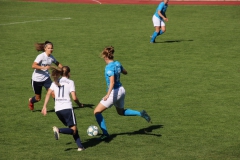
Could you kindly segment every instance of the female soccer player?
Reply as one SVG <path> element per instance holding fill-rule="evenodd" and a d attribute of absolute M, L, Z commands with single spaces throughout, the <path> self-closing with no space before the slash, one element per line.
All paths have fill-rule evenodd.
<path fill-rule="evenodd" d="M 150 43 L 155 43 L 155 41 L 156 37 L 164 33 L 165 31 L 166 33 L 165 20 L 167 23 L 168 19 L 166 16 L 166 13 L 168 5 L 169 0 L 162 0 L 164 1 L 160 3 L 157 8 L 152 18 L 153 24 L 155 28 L 155 30 L 152 35 L 151 38 Z"/>
<path fill-rule="evenodd" d="M 121 73 L 125 75 L 127 74 L 127 72 L 123 67 L 119 61 L 114 61 L 114 49 L 111 45 L 110 47 L 107 47 L 102 51 L 101 56 L 107 64 L 105 68 L 105 77 L 107 85 L 107 93 L 102 99 L 95 109 L 94 114 L 99 125 L 103 133 L 103 135 L 98 139 L 101 140 L 105 140 L 110 137 L 109 136 L 106 126 L 105 121 L 101 113 L 112 106 L 113 104 L 116 108 L 116 110 L 119 115 L 126 116 L 140 116 L 144 118 L 147 122 L 151 121 L 150 115 L 149 117 L 145 110 L 141 111 L 139 111 L 128 109 L 124 109 L 125 90 L 120 81 L 120 75 Z"/>
<path fill-rule="evenodd" d="M 59 67 L 61 68 L 63 66 L 52 56 L 53 48 L 53 43 L 52 43 L 49 41 L 45 41 L 45 43 L 39 43 L 35 44 L 36 50 L 39 51 L 43 51 L 43 53 L 39 54 L 34 61 L 32 65 L 32 67 L 34 70 L 33 74 L 32 75 L 31 84 L 35 94 L 36 95 L 31 98 L 29 98 L 29 108 L 30 110 L 34 110 L 34 103 L 39 102 L 41 99 L 42 87 L 44 86 L 47 91 L 52 82 L 50 78 L 49 72 L 48 69 L 49 69 L 51 64 L 53 63 Z"/>
<path fill-rule="evenodd" d="M 53 69 L 52 74 L 54 81 L 51 85 L 46 95 L 43 107 L 41 113 L 44 115 L 48 114 L 47 113 L 47 106 L 51 93 L 54 92 L 55 96 L 55 110 L 56 114 L 61 122 L 66 126 L 70 127 L 68 128 L 57 128 L 55 125 L 53 128 L 54 135 L 57 141 L 59 138 L 59 133 L 73 135 L 73 137 L 78 147 L 78 151 L 81 151 L 85 149 L 82 145 L 79 134 L 78 133 L 77 124 L 71 101 L 69 94 L 71 94 L 72 98 L 77 104 L 80 108 L 82 105 L 79 101 L 76 95 L 74 81 L 70 80 L 70 68 L 67 66 L 63 66 L 62 69 L 58 68 Z M 58 77 L 62 76 L 60 79 Z"/>

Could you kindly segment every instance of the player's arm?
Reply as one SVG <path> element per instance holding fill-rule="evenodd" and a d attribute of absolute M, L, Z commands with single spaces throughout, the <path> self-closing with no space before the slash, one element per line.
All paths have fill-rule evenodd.
<path fill-rule="evenodd" d="M 168 21 L 168 18 L 164 16 L 167 16 L 165 14 L 163 15 L 161 12 L 161 10 L 158 10 L 158 13 L 161 18 L 165 21 Z"/>
<path fill-rule="evenodd" d="M 110 82 L 108 91 L 106 95 L 106 96 L 102 99 L 107 100 L 109 96 L 110 95 L 112 90 L 114 86 L 114 82 L 115 84 L 114 79 L 114 75 L 113 75 L 109 77 Z"/>
<path fill-rule="evenodd" d="M 54 91 L 50 89 L 48 89 L 48 91 L 46 95 L 43 107 L 41 113 L 45 116 L 47 113 L 47 105 L 52 92 Z"/>
<path fill-rule="evenodd" d="M 121 73 L 125 75 L 127 74 L 127 70 L 124 69 L 122 65 L 121 68 Z"/>
<path fill-rule="evenodd" d="M 33 62 L 32 67 L 33 69 L 46 70 L 50 68 L 50 66 L 39 66 L 37 62 Z"/>
<path fill-rule="evenodd" d="M 120 72 L 125 75 L 127 74 L 127 70 L 124 69 Z"/>
<path fill-rule="evenodd" d="M 63 67 L 62 64 L 57 61 L 54 63 L 57 67 L 62 68 Z"/>
<path fill-rule="evenodd" d="M 77 97 L 76 94 L 75 90 L 74 92 L 73 90 L 71 93 L 72 98 L 76 104 L 80 107 L 84 107 L 83 106 L 82 102 L 81 104 Z"/>

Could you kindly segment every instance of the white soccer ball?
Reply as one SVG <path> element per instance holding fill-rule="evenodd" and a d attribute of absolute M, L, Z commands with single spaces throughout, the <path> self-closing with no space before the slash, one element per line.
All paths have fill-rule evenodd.
<path fill-rule="evenodd" d="M 87 134 L 90 136 L 94 136 L 98 135 L 98 127 L 93 125 L 92 125 L 90 126 L 89 126 L 87 130 Z"/>

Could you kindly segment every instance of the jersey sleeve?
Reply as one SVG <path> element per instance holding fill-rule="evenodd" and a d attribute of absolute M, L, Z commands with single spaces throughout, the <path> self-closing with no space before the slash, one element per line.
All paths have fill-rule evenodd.
<path fill-rule="evenodd" d="M 35 62 L 39 64 L 42 60 L 43 58 L 42 59 L 42 54 L 39 54 L 34 61 Z"/>
<path fill-rule="evenodd" d="M 75 92 L 75 86 L 74 81 L 71 81 L 70 86 L 70 90 L 68 91 L 72 92 Z"/>
<path fill-rule="evenodd" d="M 107 73 L 108 78 L 109 77 L 114 76 L 114 72 L 112 70 L 108 70 Z"/>
<path fill-rule="evenodd" d="M 54 90 L 55 85 L 53 81 L 49 89 Z"/>
<path fill-rule="evenodd" d="M 159 5 L 157 10 L 163 11 L 162 10 L 164 6 L 164 2 L 161 2 Z"/>
<path fill-rule="evenodd" d="M 55 57 L 51 55 L 52 61 L 52 63 L 56 64 L 57 62 L 56 58 Z"/>

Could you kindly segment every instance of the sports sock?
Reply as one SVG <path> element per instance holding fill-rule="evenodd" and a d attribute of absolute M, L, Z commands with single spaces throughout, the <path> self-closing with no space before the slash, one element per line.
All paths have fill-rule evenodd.
<path fill-rule="evenodd" d="M 35 103 L 38 102 L 35 97 L 35 96 L 31 98 L 31 103 Z"/>
<path fill-rule="evenodd" d="M 124 110 L 124 116 L 141 116 L 141 113 L 138 111 L 129 109 L 125 109 L 127 110 Z"/>
<path fill-rule="evenodd" d="M 153 31 L 155 32 L 152 34 L 151 42 L 154 42 L 157 36 L 158 36 L 158 32 Z"/>
<path fill-rule="evenodd" d="M 107 128 L 105 122 L 105 121 L 101 113 L 99 113 L 95 115 L 96 119 L 96 120 L 98 123 L 104 135 L 108 135 Z"/>
<path fill-rule="evenodd" d="M 160 35 L 164 33 L 161 29 L 158 33 L 158 35 Z"/>
<path fill-rule="evenodd" d="M 73 135 L 73 137 L 78 147 L 79 148 L 83 148 L 83 146 L 81 142 L 80 137 L 78 133 L 78 130 L 77 130 L 75 135 Z"/>
<path fill-rule="evenodd" d="M 73 134 L 73 130 L 69 128 L 59 128 L 59 133 L 65 134 L 69 134 L 72 135 Z"/>

